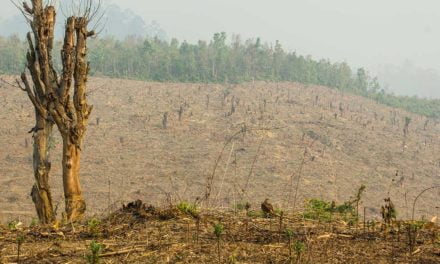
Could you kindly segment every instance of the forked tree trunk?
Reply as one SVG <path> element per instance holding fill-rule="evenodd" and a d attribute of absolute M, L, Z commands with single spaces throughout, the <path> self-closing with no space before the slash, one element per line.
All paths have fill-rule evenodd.
<path fill-rule="evenodd" d="M 51 164 L 49 158 L 49 142 L 52 131 L 53 123 L 47 120 L 37 113 L 36 116 L 36 128 L 33 135 L 34 142 L 33 159 L 33 164 L 35 183 L 32 188 L 31 196 L 35 206 L 40 223 L 45 224 L 49 224 L 55 220 L 55 215 L 54 215 L 52 198 L 49 183 L 49 173 L 51 168 Z"/>

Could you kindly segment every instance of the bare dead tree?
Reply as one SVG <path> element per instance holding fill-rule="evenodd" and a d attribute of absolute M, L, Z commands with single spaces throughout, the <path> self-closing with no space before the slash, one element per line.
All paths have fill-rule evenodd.
<path fill-rule="evenodd" d="M 407 137 L 409 133 L 409 125 L 411 121 L 411 118 L 407 117 L 405 117 L 405 124 L 403 129 L 404 139 L 403 137 L 402 148 L 402 152 L 404 152 L 406 147 L 406 143 Z"/>
<path fill-rule="evenodd" d="M 297 202 L 297 200 L 301 179 L 303 175 L 303 171 L 304 167 L 308 161 L 309 161 L 313 161 L 314 157 L 309 160 L 308 160 L 309 150 L 310 149 L 312 148 L 316 141 L 316 139 L 313 139 L 310 143 L 305 146 L 301 162 L 298 168 L 295 186 L 294 191 L 293 206 L 293 210 L 295 213 Z M 288 194 L 287 204 L 290 204 L 293 188 L 293 183 L 295 174 L 293 172 L 290 178 L 289 195 Z"/>
<path fill-rule="evenodd" d="M 409 133 L 409 125 L 411 121 L 411 118 L 407 117 L 405 117 L 405 124 L 403 129 L 404 137 L 406 138 Z"/>
<path fill-rule="evenodd" d="M 178 117 L 179 123 L 182 119 L 182 118 L 184 111 L 183 105 L 182 104 L 177 112 L 178 112 Z"/>
<path fill-rule="evenodd" d="M 54 35 L 54 28 L 56 17 L 56 9 L 52 4 L 44 5 L 42 0 L 31 0 L 31 6 L 24 2 L 20 9 L 31 26 L 32 33 L 27 34 L 28 47 L 27 60 L 27 67 L 32 80 L 32 88 L 25 71 L 21 76 L 21 82 L 17 82 L 27 93 L 35 108 L 37 125 L 32 131 L 34 135 L 34 167 L 36 182 L 33 188 L 32 195 L 40 219 L 44 222 L 49 222 L 54 220 L 48 177 L 50 166 L 48 159 L 47 146 L 53 123 L 57 126 L 63 140 L 63 156 L 62 163 L 66 216 L 68 220 L 74 221 L 82 218 L 86 209 L 86 205 L 82 195 L 79 176 L 80 168 L 81 147 L 88 123 L 92 108 L 87 102 L 87 80 L 90 68 L 87 59 L 87 39 L 95 35 L 95 30 L 88 31 L 88 27 L 91 20 L 99 15 L 100 2 L 95 6 L 92 0 L 80 1 L 75 14 L 67 18 L 65 26 L 65 34 L 63 46 L 61 53 L 63 67 L 60 77 L 54 67 L 52 58 Z M 72 84 L 74 88 L 72 93 Z"/>
<path fill-rule="evenodd" d="M 33 134 L 33 166 L 35 183 L 31 191 L 31 196 L 36 208 L 37 214 L 41 223 L 46 224 L 52 222 L 55 218 L 52 201 L 52 197 L 49 186 L 49 182 L 48 182 L 51 165 L 49 157 L 49 140 L 52 133 L 53 123 L 50 119 L 47 118 L 47 114 L 41 109 L 35 107 L 35 115 L 36 125 L 28 132 Z M 38 100 L 43 102 L 46 99 L 41 94 L 39 90 L 34 89 L 33 97 L 30 97 L 31 100 Z M 17 79 L 17 85 L 12 84 L 0 78 L 0 81 L 12 87 L 19 88 L 26 92 L 27 92 Z M 28 148 L 28 142 L 25 138 L 25 147 Z"/>
<path fill-rule="evenodd" d="M 49 175 L 51 164 L 49 157 L 49 139 L 52 133 L 53 125 L 54 124 L 47 110 L 44 106 L 47 105 L 46 86 L 53 86 L 56 77 L 51 70 L 53 64 L 52 58 L 49 54 L 53 45 L 53 36 L 55 21 L 55 14 L 54 9 L 49 7 L 43 8 L 43 3 L 40 1 L 32 1 L 32 9 L 25 1 L 23 4 L 23 11 L 34 35 L 34 40 L 32 40 L 32 34 L 28 33 L 27 38 L 30 49 L 27 54 L 27 68 L 31 74 L 34 85 L 32 90 L 25 73 L 20 76 L 23 84 L 17 80 L 17 84 L 26 92 L 34 106 L 36 123 L 35 127 L 28 132 L 33 134 L 34 143 L 33 154 L 33 164 L 35 183 L 32 188 L 31 194 L 40 222 L 46 224 L 55 220 L 52 198 L 49 183 Z"/>
<path fill-rule="evenodd" d="M 430 120 L 429 119 L 425 119 L 427 120 L 425 121 L 423 130 L 426 131 Z"/>
<path fill-rule="evenodd" d="M 210 109 L 209 108 L 210 98 L 208 93 L 206 96 L 206 101 L 205 106 L 206 104 L 206 110 Z"/>
<path fill-rule="evenodd" d="M 162 124 L 162 128 L 165 129 L 167 128 L 168 118 L 168 112 L 165 112 L 163 115 Z"/>

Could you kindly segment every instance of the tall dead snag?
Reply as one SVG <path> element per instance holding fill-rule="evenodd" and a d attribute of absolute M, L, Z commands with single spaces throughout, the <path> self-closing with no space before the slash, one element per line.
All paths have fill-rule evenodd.
<path fill-rule="evenodd" d="M 32 2 L 32 9 L 25 2 L 23 5 L 23 10 L 30 25 L 34 37 L 32 40 L 32 34 L 28 33 L 27 38 L 29 46 L 29 50 L 26 57 L 27 61 L 27 68 L 32 76 L 33 86 L 32 89 L 25 73 L 21 75 L 22 85 L 18 80 L 17 82 L 28 95 L 35 108 L 36 126 L 29 132 L 33 134 L 34 143 L 33 152 L 33 165 L 35 181 L 31 194 L 40 222 L 46 224 L 54 221 L 54 217 L 52 198 L 49 183 L 49 173 L 51 168 L 51 164 L 49 158 L 49 142 L 53 126 L 53 122 L 45 106 L 48 103 L 46 95 L 48 88 L 57 84 L 57 78 L 53 66 L 51 52 L 53 45 L 53 39 L 55 20 L 55 11 L 53 7 L 49 7 L 43 8 L 42 0 L 36 0 Z"/>
<path fill-rule="evenodd" d="M 54 98 L 50 107 L 50 111 L 58 127 L 63 139 L 63 177 L 65 200 L 67 219 L 72 220 L 81 219 L 86 209 L 85 201 L 82 196 L 79 173 L 80 167 L 81 146 L 91 112 L 93 107 L 87 104 L 86 95 L 86 88 L 87 78 L 89 71 L 89 64 L 87 61 L 87 38 L 94 35 L 94 32 L 87 31 L 88 18 L 84 17 L 71 17 L 67 20 L 64 45 L 62 52 L 63 66 L 63 80 L 58 98 Z M 74 88 L 73 100 L 70 100 L 69 91 L 70 89 L 72 72 L 73 72 Z M 76 35 L 76 43 L 74 43 L 74 35 Z"/>
<path fill-rule="evenodd" d="M 33 42 L 30 34 L 28 34 L 29 49 L 28 58 L 28 67 L 35 88 L 33 92 L 25 74 L 21 78 L 27 92 L 36 109 L 45 120 L 55 123 L 63 139 L 63 156 L 62 163 L 66 216 L 67 220 L 74 221 L 82 218 L 86 209 L 86 205 L 82 195 L 80 183 L 80 167 L 81 147 L 92 108 L 87 104 L 86 95 L 86 86 L 89 67 L 87 60 L 87 39 L 95 34 L 92 30 L 88 32 L 87 27 L 91 18 L 95 15 L 99 6 L 93 11 L 92 0 L 84 1 L 81 16 L 72 16 L 67 19 L 65 27 L 65 35 L 63 47 L 61 52 L 63 68 L 61 77 L 59 79 L 52 63 L 53 26 L 55 22 L 56 12 L 53 6 L 43 7 L 42 0 L 32 0 L 32 9 L 24 2 L 23 11 L 30 20 L 34 38 Z M 73 83 L 73 97 L 70 89 Z"/>

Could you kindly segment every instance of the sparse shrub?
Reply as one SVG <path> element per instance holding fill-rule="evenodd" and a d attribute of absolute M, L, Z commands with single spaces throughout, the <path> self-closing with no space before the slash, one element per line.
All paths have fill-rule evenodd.
<path fill-rule="evenodd" d="M 216 235 L 217 241 L 217 248 L 218 258 L 218 262 L 221 263 L 221 251 L 220 247 L 221 235 L 222 235 L 224 231 L 224 226 L 220 223 L 218 223 L 214 225 L 214 232 L 213 230 L 215 237 Z"/>
<path fill-rule="evenodd" d="M 274 210 L 274 214 L 277 216 L 279 216 L 285 213 L 284 212 L 283 210 L 279 208 L 275 208 Z"/>
<path fill-rule="evenodd" d="M 332 220 L 334 213 L 338 213 L 344 217 L 342 218 L 346 221 L 352 220 L 352 218 L 356 216 L 354 207 L 352 206 L 350 202 L 345 202 L 341 205 L 337 205 L 333 202 L 328 202 L 323 200 L 317 199 L 312 199 L 307 202 L 306 208 L 303 214 L 303 218 L 329 222 Z"/>
<path fill-rule="evenodd" d="M 21 222 L 14 220 L 8 223 L 8 229 L 11 231 L 15 231 L 19 229 L 22 224 Z"/>
<path fill-rule="evenodd" d="M 294 235 L 294 231 L 290 229 L 286 229 L 285 232 L 286 235 L 288 239 L 287 248 L 288 246 L 289 256 L 289 263 L 293 263 L 292 245 L 292 240 Z"/>
<path fill-rule="evenodd" d="M 310 199 L 307 204 L 304 212 L 303 215 L 304 218 L 309 219 L 325 221 L 330 221 L 332 217 L 332 212 L 335 210 L 332 207 L 330 202 L 322 201 L 324 200 L 314 199 Z"/>
<path fill-rule="evenodd" d="M 301 259 L 302 252 L 303 253 L 306 249 L 306 245 L 302 242 L 298 240 L 296 241 L 295 242 L 294 247 L 296 255 L 296 263 L 300 263 Z"/>
<path fill-rule="evenodd" d="M 247 211 L 247 216 L 252 218 L 256 218 L 263 217 L 265 216 L 264 212 L 263 212 L 260 210 L 251 210 Z"/>
<path fill-rule="evenodd" d="M 87 222 L 88 233 L 89 232 L 93 237 L 97 237 L 99 234 L 99 228 L 101 224 L 101 221 L 99 219 L 93 218 Z"/>
<path fill-rule="evenodd" d="M 420 230 L 421 230 L 425 223 L 425 221 L 411 221 L 406 223 L 407 239 L 408 239 L 407 242 L 410 254 L 411 253 L 412 253 L 416 244 L 417 237 Z"/>
<path fill-rule="evenodd" d="M 224 231 L 224 226 L 220 223 L 218 223 L 214 225 L 214 233 L 217 238 L 220 239 L 220 238 Z"/>
<path fill-rule="evenodd" d="M 251 204 L 248 202 L 240 202 L 235 205 L 235 209 L 239 211 L 243 211 L 245 210 L 247 211 L 251 208 Z"/>
<path fill-rule="evenodd" d="M 363 193 L 365 192 L 366 186 L 362 184 L 358 190 L 354 198 L 350 201 L 350 205 L 356 205 L 356 218 L 359 218 L 359 204 L 362 198 Z"/>
<path fill-rule="evenodd" d="M 294 234 L 294 231 L 290 229 L 286 229 L 285 232 L 288 238 L 292 238 Z"/>
<path fill-rule="evenodd" d="M 384 198 L 385 204 L 385 205 L 381 207 L 381 215 L 384 221 L 387 225 L 391 223 L 392 220 L 396 220 L 397 216 L 397 212 L 393 203 L 392 202 L 390 198 L 386 198 L 385 200 Z"/>
<path fill-rule="evenodd" d="M 95 242 L 97 241 L 92 241 L 90 245 L 89 246 L 89 252 L 86 257 L 87 263 L 90 264 L 98 264 L 100 261 L 99 255 L 101 252 L 103 248 L 103 245 L 100 243 Z"/>
<path fill-rule="evenodd" d="M 301 241 L 297 240 L 293 243 L 293 238 L 295 234 L 293 230 L 289 229 L 287 229 L 286 228 L 285 233 L 288 239 L 288 244 L 287 244 L 289 252 L 289 263 L 293 263 L 293 258 L 294 260 L 293 254 L 293 250 L 295 251 L 296 259 L 296 263 L 300 263 L 302 254 L 305 250 L 306 249 L 306 245 Z"/>
<path fill-rule="evenodd" d="M 196 204 L 194 204 L 183 201 L 178 204 L 177 207 L 181 212 L 189 215 L 195 218 L 198 218 L 200 213 L 198 208 Z"/>

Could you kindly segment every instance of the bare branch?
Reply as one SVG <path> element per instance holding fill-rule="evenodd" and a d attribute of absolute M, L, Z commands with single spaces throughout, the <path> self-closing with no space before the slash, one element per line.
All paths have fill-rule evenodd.
<path fill-rule="evenodd" d="M 28 96 L 33 104 L 36 110 L 43 118 L 47 119 L 47 112 L 41 104 L 39 100 L 37 101 L 35 94 L 32 91 L 26 75 L 27 74 L 23 73 L 21 75 L 21 80 L 24 85 L 24 89 L 21 85 L 19 80 L 16 80 L 17 83 L 22 90 L 26 91 Z"/>
<path fill-rule="evenodd" d="M 17 3 L 13 0 L 9 0 L 22 14 L 28 24 L 31 24 L 31 20 L 30 15 L 24 10 L 25 9 L 21 7 L 20 4 Z"/>
<path fill-rule="evenodd" d="M 21 89 L 21 90 L 25 91 L 20 85 L 16 85 L 11 83 L 7 81 L 2 78 L 0 78 L 0 82 L 1 82 L 7 85 L 12 87 Z"/>
<path fill-rule="evenodd" d="M 61 101 L 65 101 L 68 94 L 69 94 L 72 83 L 72 78 L 74 66 L 74 34 L 76 18 L 74 17 L 68 17 L 65 28 L 65 35 L 63 48 L 61 53 L 62 55 L 63 66 L 62 75 L 61 85 L 59 89 L 58 93 L 60 97 Z"/>
<path fill-rule="evenodd" d="M 414 221 L 415 209 L 417 201 L 424 193 L 428 191 L 433 189 L 440 188 L 440 185 L 436 186 L 434 186 L 427 188 L 423 190 L 418 194 L 414 200 L 413 205 L 412 212 L 412 216 L 411 220 Z"/>
<path fill-rule="evenodd" d="M 23 2 L 23 6 L 24 12 L 25 10 L 28 14 L 32 15 L 34 12 L 34 10 L 30 7 L 29 6 L 27 3 L 28 2 Z"/>

